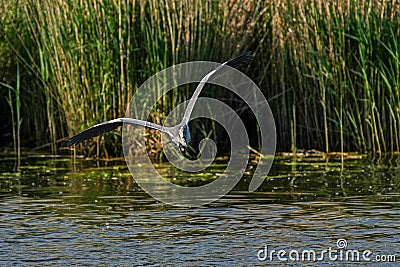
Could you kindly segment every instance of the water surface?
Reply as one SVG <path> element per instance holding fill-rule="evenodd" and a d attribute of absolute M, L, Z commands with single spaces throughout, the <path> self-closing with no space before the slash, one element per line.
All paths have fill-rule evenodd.
<path fill-rule="evenodd" d="M 276 160 L 266 181 L 254 194 L 246 192 L 250 176 L 245 176 L 232 192 L 218 201 L 201 208 L 191 209 L 170 206 L 157 202 L 136 185 L 123 160 L 97 161 L 56 157 L 25 156 L 22 161 L 21 172 L 14 172 L 14 159 L 5 157 L 0 158 L 0 265 L 45 266 L 77 265 L 94 266 L 298 266 L 310 265 L 341 266 L 356 265 L 353 258 L 345 258 L 346 252 L 352 250 L 358 253 L 371 252 L 367 258 L 375 262 L 362 265 L 378 264 L 385 266 L 396 266 L 400 260 L 400 156 L 375 157 L 366 157 L 356 160 L 346 160 L 342 166 L 339 161 L 331 160 L 327 162 L 319 158 L 296 159 L 292 158 L 281 158 Z M 168 165 L 159 164 L 158 169 L 179 183 L 193 186 L 216 178 L 224 169 L 224 165 L 220 162 L 213 165 L 203 174 L 183 174 L 170 169 Z M 312 261 L 300 257 L 304 251 L 314 251 L 317 258 L 325 250 L 324 259 Z M 328 249 L 334 254 L 328 258 Z M 251 174 L 251 165 L 247 174 Z"/>

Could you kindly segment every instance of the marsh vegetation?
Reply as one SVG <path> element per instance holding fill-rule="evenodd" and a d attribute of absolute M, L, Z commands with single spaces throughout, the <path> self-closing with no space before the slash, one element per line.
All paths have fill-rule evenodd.
<path fill-rule="evenodd" d="M 124 115 L 131 96 L 144 81 L 156 72 L 174 64 L 195 60 L 208 60 L 221 62 L 245 50 L 253 50 L 255 58 L 250 67 L 245 71 L 263 91 L 273 111 L 278 131 L 278 150 L 317 149 L 323 151 L 393 152 L 400 151 L 400 7 L 396 1 L 377 1 L 373 0 L 343 1 L 302 0 L 298 1 L 196 1 L 191 3 L 171 1 L 121 1 L 1 0 L 0 43 L 0 70 L 3 74 L 0 86 L 1 116 L 1 147 L 19 147 L 42 148 L 61 154 L 66 145 L 63 139 L 97 123 Z M 120 132 L 114 132 L 77 148 L 79 153 L 87 155 L 121 155 Z M 163 97 L 150 119 L 160 124 L 172 108 L 189 97 L 193 88 L 185 87 Z M 222 99 L 238 109 L 243 108 L 234 96 L 226 97 L 223 91 L 212 92 L 208 95 Z M 156 134 L 149 132 L 148 138 L 155 148 L 159 138 Z M 257 131 L 251 131 L 253 140 L 257 138 Z M 248 127 L 257 127 L 249 123 Z"/>

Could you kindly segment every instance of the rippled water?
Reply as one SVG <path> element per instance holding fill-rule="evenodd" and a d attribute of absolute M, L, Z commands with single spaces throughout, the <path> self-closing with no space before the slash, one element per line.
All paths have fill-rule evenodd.
<path fill-rule="evenodd" d="M 343 166 L 337 161 L 326 162 L 316 158 L 298 159 L 283 158 L 275 161 L 270 174 L 261 188 L 251 194 L 246 192 L 248 176 L 228 195 L 220 200 L 201 208 L 191 209 L 167 206 L 152 199 L 136 185 L 123 161 L 90 161 L 81 159 L 74 162 L 67 158 L 29 157 L 23 159 L 21 173 L 13 172 L 14 158 L 0 158 L 0 265 L 45 266 L 73 265 L 98 266 L 278 266 L 286 265 L 297 266 L 309 265 L 344 266 L 355 264 L 350 256 L 346 258 L 346 252 L 358 250 L 361 260 L 386 260 L 381 266 L 396 266 L 400 260 L 400 158 L 396 156 L 381 158 L 368 157 L 363 159 L 345 161 Z M 204 183 L 224 170 L 224 164 L 215 164 L 203 175 L 181 175 L 177 178 L 188 184 Z M 175 179 L 176 173 L 166 166 L 160 165 L 160 169 Z M 310 250 L 316 253 L 315 262 L 306 257 Z M 369 255 L 362 259 L 364 251 Z"/>

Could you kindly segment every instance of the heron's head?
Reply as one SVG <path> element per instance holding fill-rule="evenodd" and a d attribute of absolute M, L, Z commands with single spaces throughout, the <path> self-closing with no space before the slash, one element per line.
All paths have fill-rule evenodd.
<path fill-rule="evenodd" d="M 170 141 L 175 147 L 179 148 L 179 147 L 184 149 L 187 148 L 189 143 L 190 143 L 191 139 L 190 131 L 188 125 L 180 126 L 179 125 L 172 128 L 170 128 L 169 137 L 170 137 Z"/>

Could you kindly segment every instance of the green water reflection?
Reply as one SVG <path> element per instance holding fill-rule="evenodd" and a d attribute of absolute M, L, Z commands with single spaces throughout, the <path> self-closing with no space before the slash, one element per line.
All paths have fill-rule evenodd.
<path fill-rule="evenodd" d="M 250 163 L 245 175 L 235 189 L 231 192 L 231 196 L 240 195 L 248 200 L 254 199 L 258 200 L 268 198 L 270 202 L 285 203 L 296 201 L 311 201 L 320 200 L 327 201 L 362 196 L 377 200 L 388 197 L 398 201 L 400 189 L 400 157 L 391 155 L 386 157 L 366 157 L 356 160 L 346 160 L 343 165 L 340 161 L 326 161 L 321 158 L 277 158 L 266 180 L 256 193 L 248 194 L 246 191 L 254 166 Z M 90 202 L 98 198 L 109 196 L 125 196 L 147 198 L 151 199 L 140 189 L 132 178 L 123 160 L 101 161 L 78 159 L 74 161 L 69 158 L 52 158 L 28 156 L 22 160 L 22 165 L 19 172 L 14 172 L 15 164 L 13 157 L 0 159 L 0 196 L 4 197 L 13 195 L 34 198 L 50 197 L 64 199 L 78 198 L 79 202 L 86 201 Z M 157 164 L 158 171 L 164 178 L 182 186 L 194 186 L 204 184 L 212 181 L 222 174 L 226 167 L 224 163 L 219 162 L 211 165 L 205 172 L 193 174 L 177 170 L 168 164 Z"/>
<path fill-rule="evenodd" d="M 202 208 L 188 209 L 165 205 L 148 196 L 133 180 L 123 160 L 99 161 L 58 157 L 53 158 L 30 155 L 22 159 L 20 172 L 14 172 L 14 158 L 0 158 L 0 266 L 16 265 L 55 266 L 75 264 L 89 266 L 195 266 L 282 266 L 282 262 L 276 259 L 264 263 L 257 259 L 257 251 L 267 245 L 275 249 L 323 249 L 334 247 L 338 239 L 345 238 L 351 249 L 370 249 L 374 254 L 395 255 L 395 261 L 399 262 L 400 234 L 399 222 L 400 216 L 400 157 L 395 155 L 380 157 L 368 156 L 355 160 L 346 160 L 343 165 L 339 160 L 326 161 L 320 158 L 276 158 L 270 173 L 261 187 L 254 193 L 246 192 L 254 166 L 250 163 L 245 175 L 235 189 L 223 198 Z M 201 174 L 187 174 L 171 168 L 168 164 L 156 165 L 163 177 L 181 185 L 192 186 L 206 183 L 215 179 L 225 170 L 225 163 L 218 161 Z M 331 266 L 345 266 L 352 263 L 324 260 L 324 264 Z M 315 262 L 284 262 L 290 265 L 305 265 L 316 266 Z M 396 262 L 385 262 L 384 266 L 395 266 Z"/>

